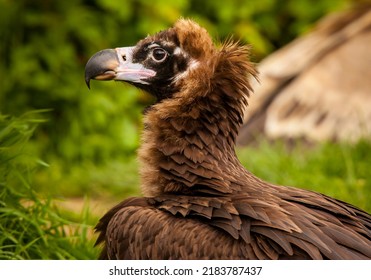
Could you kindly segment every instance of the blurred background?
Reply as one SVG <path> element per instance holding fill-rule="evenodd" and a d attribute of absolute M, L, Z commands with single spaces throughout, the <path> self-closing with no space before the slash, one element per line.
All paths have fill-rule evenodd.
<path fill-rule="evenodd" d="M 190 17 L 206 28 L 217 42 L 231 36 L 252 46 L 252 61 L 259 63 L 296 39 L 312 33 L 319 20 L 335 12 L 345 12 L 369 1 L 333 0 L 314 1 L 310 0 L 256 0 L 206 1 L 188 0 L 166 1 L 127 0 L 123 1 L 97 0 L 54 1 L 50 0 L 0 0 L 0 255 L 0 259 L 87 259 L 96 257 L 98 251 L 92 247 L 95 239 L 91 229 L 106 210 L 129 195 L 139 195 L 138 165 L 136 156 L 142 124 L 141 117 L 143 108 L 153 101 L 148 95 L 122 83 L 92 83 L 90 92 L 84 83 L 84 66 L 90 56 L 101 49 L 135 45 L 141 38 L 169 27 L 180 17 Z M 369 175 L 371 168 L 370 141 L 362 138 L 350 142 L 325 139 L 311 143 L 290 138 L 290 145 L 283 139 L 274 141 L 262 133 L 254 137 L 254 142 L 241 139 L 239 153 L 242 162 L 255 174 L 277 184 L 293 185 L 319 191 L 349 202 L 370 211 L 371 180 Z"/>

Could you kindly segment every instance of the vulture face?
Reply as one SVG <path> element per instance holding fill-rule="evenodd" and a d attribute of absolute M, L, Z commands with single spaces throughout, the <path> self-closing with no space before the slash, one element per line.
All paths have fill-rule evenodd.
<path fill-rule="evenodd" d="M 173 29 L 160 32 L 154 36 L 148 37 L 138 43 L 136 46 L 102 50 L 91 57 L 86 66 L 85 73 L 85 79 L 89 88 L 91 79 L 125 81 L 152 94 L 159 100 L 169 97 L 175 92 L 180 90 L 178 86 L 183 74 L 188 68 L 188 66 L 195 66 L 194 60 L 184 51 L 180 45 L 179 39 Z"/>

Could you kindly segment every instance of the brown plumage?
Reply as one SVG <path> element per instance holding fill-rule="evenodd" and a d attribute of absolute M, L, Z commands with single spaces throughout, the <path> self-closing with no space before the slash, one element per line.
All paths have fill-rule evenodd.
<path fill-rule="evenodd" d="M 139 153 L 141 165 L 142 190 L 144 197 L 130 198 L 111 209 L 100 221 L 96 228 L 99 233 L 98 243 L 105 243 L 101 258 L 106 259 L 371 259 L 371 219 L 370 215 L 348 204 L 315 192 L 270 184 L 254 176 L 239 163 L 234 150 L 237 134 L 243 120 L 243 114 L 250 91 L 249 76 L 257 76 L 254 67 L 248 60 L 249 48 L 229 41 L 216 48 L 206 30 L 189 20 L 179 20 L 173 27 L 141 41 L 134 47 L 100 51 L 90 59 L 86 67 L 86 80 L 88 84 L 91 78 L 106 80 L 123 80 L 145 90 L 157 97 L 157 102 L 145 111 L 142 144 Z"/>

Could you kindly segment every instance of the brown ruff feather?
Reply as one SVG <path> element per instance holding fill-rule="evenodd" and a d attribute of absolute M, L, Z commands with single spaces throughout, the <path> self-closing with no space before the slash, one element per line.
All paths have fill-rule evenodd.
<path fill-rule="evenodd" d="M 173 28 L 144 40 L 150 41 L 161 38 L 171 40 L 175 36 L 181 49 L 196 62 L 174 86 L 179 89 L 169 98 L 165 98 L 151 107 L 144 116 L 145 129 L 142 136 L 142 145 L 139 152 L 141 164 L 142 190 L 145 197 L 127 199 L 108 212 L 96 227 L 100 233 L 97 243 L 105 243 L 101 258 L 116 259 L 371 259 L 371 220 L 370 215 L 352 206 L 320 194 L 304 190 L 274 185 L 264 182 L 243 168 L 236 156 L 234 149 L 238 131 L 243 119 L 243 113 L 251 89 L 248 75 L 257 75 L 248 58 L 249 48 L 229 41 L 219 48 L 215 47 L 206 31 L 190 20 L 179 20 Z"/>

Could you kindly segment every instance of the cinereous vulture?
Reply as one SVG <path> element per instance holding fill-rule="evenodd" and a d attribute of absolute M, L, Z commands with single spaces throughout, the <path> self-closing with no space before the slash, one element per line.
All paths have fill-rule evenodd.
<path fill-rule="evenodd" d="M 371 259 L 371 215 L 351 205 L 319 193 L 301 189 L 271 184 L 258 178 L 245 169 L 238 160 L 235 151 L 235 144 L 238 131 L 243 121 L 243 114 L 251 89 L 248 78 L 258 75 L 249 59 L 249 47 L 229 40 L 218 47 L 214 44 L 207 31 L 191 20 L 179 19 L 173 27 L 145 38 L 132 47 L 102 50 L 91 57 L 86 66 L 85 77 L 88 86 L 91 79 L 124 81 L 146 91 L 156 97 L 156 102 L 145 111 L 141 148 L 139 152 L 142 197 L 134 197 L 125 200 L 110 210 L 100 221 L 96 228 L 99 233 L 97 243 L 104 243 L 101 259 Z"/>

